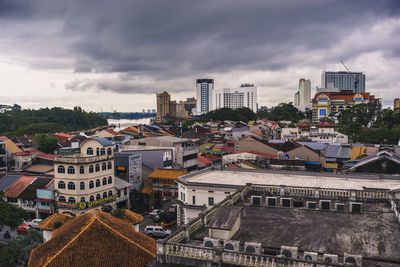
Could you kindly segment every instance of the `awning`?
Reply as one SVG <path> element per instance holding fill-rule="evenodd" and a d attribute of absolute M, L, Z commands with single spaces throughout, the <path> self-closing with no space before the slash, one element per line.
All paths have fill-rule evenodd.
<path fill-rule="evenodd" d="M 319 162 L 309 161 L 304 162 L 307 164 L 320 165 L 322 164 Z"/>
<path fill-rule="evenodd" d="M 152 191 L 152 186 L 150 185 L 148 186 L 147 186 L 142 189 L 142 193 L 145 194 L 151 194 L 153 190 Z"/>

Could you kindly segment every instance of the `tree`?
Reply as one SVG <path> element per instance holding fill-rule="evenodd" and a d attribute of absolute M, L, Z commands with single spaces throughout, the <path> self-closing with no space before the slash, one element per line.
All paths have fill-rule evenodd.
<path fill-rule="evenodd" d="M 48 153 L 54 153 L 54 151 L 57 147 L 58 140 L 56 138 L 48 136 L 49 135 L 43 134 L 38 134 L 36 137 L 35 144 L 37 149 L 43 152 Z"/>
<path fill-rule="evenodd" d="M 0 196 L 0 225 L 2 226 L 6 225 L 14 229 L 19 225 L 23 223 L 23 220 L 28 220 L 30 219 L 30 215 L 23 209 L 10 204 L 5 201 Z"/>
<path fill-rule="evenodd" d="M 276 121 L 283 120 L 288 120 L 294 123 L 295 123 L 304 118 L 303 112 L 299 111 L 291 102 L 289 103 L 280 103 L 278 106 L 274 107 L 269 111 L 264 112 L 260 111 L 257 114 L 258 118 L 272 120 Z"/>
<path fill-rule="evenodd" d="M 228 108 L 222 108 L 215 110 L 214 110 L 202 115 L 201 120 L 204 121 L 211 121 L 209 120 L 218 121 L 222 121 L 226 120 L 239 121 L 247 122 L 251 120 L 255 120 L 256 119 L 256 115 L 251 109 L 243 107 L 243 108 L 234 109 Z"/>

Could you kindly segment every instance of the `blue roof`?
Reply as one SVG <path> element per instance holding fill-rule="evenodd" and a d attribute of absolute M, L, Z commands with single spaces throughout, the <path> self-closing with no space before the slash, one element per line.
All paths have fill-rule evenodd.
<path fill-rule="evenodd" d="M 96 140 L 104 146 L 113 146 L 113 143 L 107 139 L 102 137 L 97 137 L 92 139 Z"/>
<path fill-rule="evenodd" d="M 302 145 L 306 146 L 312 149 L 317 151 L 321 151 L 325 149 L 326 144 L 325 143 L 311 142 L 296 142 Z"/>
<path fill-rule="evenodd" d="M 340 148 L 340 145 L 336 144 L 329 144 L 326 149 L 325 152 L 324 156 L 327 158 L 337 158 L 338 153 Z"/>
<path fill-rule="evenodd" d="M 5 191 L 15 183 L 22 175 L 6 175 L 1 179 L 0 180 L 0 191 Z"/>

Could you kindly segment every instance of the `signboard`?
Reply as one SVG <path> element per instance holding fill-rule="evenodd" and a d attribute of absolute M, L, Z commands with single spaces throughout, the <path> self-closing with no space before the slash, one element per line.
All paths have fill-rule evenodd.
<path fill-rule="evenodd" d="M 90 202 L 69 203 L 62 202 L 58 202 L 57 204 L 57 208 L 77 209 L 81 210 L 96 207 L 107 203 L 112 202 L 116 200 L 116 196 L 114 195 L 108 197 L 97 200 Z"/>

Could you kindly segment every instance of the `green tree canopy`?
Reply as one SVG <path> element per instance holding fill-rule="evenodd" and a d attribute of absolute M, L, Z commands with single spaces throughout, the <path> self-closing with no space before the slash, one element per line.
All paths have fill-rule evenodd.
<path fill-rule="evenodd" d="M 58 140 L 56 138 L 49 136 L 45 134 L 38 134 L 36 137 L 35 144 L 37 149 L 43 152 L 48 153 L 54 153 L 54 151 L 57 147 Z"/>
<path fill-rule="evenodd" d="M 242 121 L 247 122 L 251 120 L 255 120 L 256 119 L 256 115 L 251 109 L 247 108 L 243 107 L 245 108 L 232 109 L 228 108 L 222 108 L 215 110 L 209 112 L 203 115 L 201 118 L 202 121 L 212 121 L 210 120 L 217 121 L 231 120 L 234 121 Z"/>
<path fill-rule="evenodd" d="M 0 196 L 0 225 L 2 226 L 6 225 L 14 229 L 19 225 L 23 223 L 23 220 L 28 220 L 30 219 L 30 215 L 23 209 L 15 206 L 3 200 L 2 196 Z"/>
<path fill-rule="evenodd" d="M 270 111 L 265 112 L 259 111 L 257 114 L 258 118 L 263 119 L 273 120 L 275 121 L 284 120 L 288 120 L 294 123 L 295 123 L 302 119 L 306 116 L 300 111 L 290 102 L 291 103 L 281 103 L 277 106 L 272 108 Z"/>

